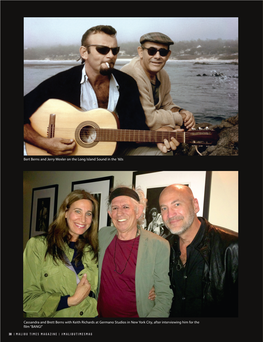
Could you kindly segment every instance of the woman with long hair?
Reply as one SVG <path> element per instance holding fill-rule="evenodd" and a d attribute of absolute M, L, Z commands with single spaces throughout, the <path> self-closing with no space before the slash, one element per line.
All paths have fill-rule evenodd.
<path fill-rule="evenodd" d="M 90 194 L 83 190 L 75 190 L 68 195 L 63 202 L 59 210 L 57 217 L 50 225 L 47 234 L 33 237 L 28 242 L 25 249 L 23 258 L 24 262 L 24 290 L 23 299 L 24 311 L 27 317 L 97 317 L 97 301 L 95 297 L 97 291 L 98 279 L 98 241 L 97 237 L 98 229 L 98 204 L 95 198 Z"/>

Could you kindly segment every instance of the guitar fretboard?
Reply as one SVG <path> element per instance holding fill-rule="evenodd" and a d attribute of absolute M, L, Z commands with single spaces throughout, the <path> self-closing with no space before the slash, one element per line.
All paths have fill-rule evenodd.
<path fill-rule="evenodd" d="M 173 137 L 180 142 L 185 142 L 185 138 L 188 132 L 180 132 L 158 131 L 135 130 L 123 129 L 119 130 L 115 129 L 98 129 L 96 131 L 97 135 L 95 141 L 105 141 L 128 142 L 151 142 L 155 143 L 162 142 L 166 139 L 169 140 Z"/>
<path fill-rule="evenodd" d="M 197 131 L 185 132 L 159 131 L 133 130 L 125 129 L 96 129 L 96 137 L 95 141 L 101 141 L 132 142 L 149 142 L 156 143 L 163 142 L 166 138 L 169 142 L 173 136 L 178 142 L 183 143 L 188 143 L 201 140 L 205 142 L 207 140 L 211 140 L 211 131 L 201 130 Z"/>

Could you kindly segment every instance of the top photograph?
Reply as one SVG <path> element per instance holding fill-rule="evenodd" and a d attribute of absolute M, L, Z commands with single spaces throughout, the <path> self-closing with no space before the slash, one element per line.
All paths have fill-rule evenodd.
<path fill-rule="evenodd" d="M 24 17 L 24 135 L 23 150 L 24 160 L 31 156 L 39 156 L 42 160 L 49 156 L 63 157 L 68 156 L 161 156 L 165 157 L 182 156 L 239 156 L 238 85 L 238 18 L 233 17 L 179 18 L 174 17 L 154 18 L 112 17 L 92 18 L 86 17 L 72 18 Z"/>

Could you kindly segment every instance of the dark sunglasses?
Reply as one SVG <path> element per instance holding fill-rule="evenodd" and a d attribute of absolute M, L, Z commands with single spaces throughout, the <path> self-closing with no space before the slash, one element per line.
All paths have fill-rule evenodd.
<path fill-rule="evenodd" d="M 117 55 L 120 49 L 120 47 L 111 48 L 106 46 L 100 45 L 96 45 L 95 44 L 87 46 L 87 48 L 91 46 L 95 46 L 97 51 L 98 52 L 103 55 L 104 55 L 108 54 L 110 50 L 112 51 L 113 55 Z"/>
<path fill-rule="evenodd" d="M 168 50 L 163 48 L 159 49 L 153 47 L 147 48 L 142 46 L 142 48 L 147 50 L 149 55 L 152 56 L 154 56 L 157 52 L 161 53 L 159 54 L 164 57 L 165 56 L 167 56 L 170 50 L 168 48 Z"/>

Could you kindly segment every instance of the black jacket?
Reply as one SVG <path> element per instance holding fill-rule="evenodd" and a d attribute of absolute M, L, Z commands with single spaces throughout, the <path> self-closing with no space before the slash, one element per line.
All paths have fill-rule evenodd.
<path fill-rule="evenodd" d="M 52 98 L 66 101 L 76 106 L 80 107 L 81 78 L 83 65 L 79 65 L 57 74 L 44 81 L 24 97 L 24 123 L 30 123 L 29 118 L 45 101 Z M 138 88 L 135 80 L 130 76 L 116 69 L 113 69 L 113 73 L 119 85 L 119 90 L 120 96 L 116 108 L 119 118 L 121 129 L 128 129 L 149 130 L 148 126 L 146 125 L 144 112 L 140 102 Z"/>
<path fill-rule="evenodd" d="M 202 316 L 211 317 L 229 317 L 238 316 L 238 234 L 230 230 L 213 225 L 203 218 L 198 219 L 205 224 L 205 229 L 203 237 L 197 248 L 197 249 L 204 259 L 205 263 L 202 282 L 203 295 Z M 179 237 L 176 235 L 169 235 L 167 238 L 171 246 L 170 267 L 170 274 L 171 286 L 174 291 L 176 290 L 176 285 L 173 278 L 173 273 L 175 269 L 176 255 L 177 246 L 176 245 L 179 241 Z"/>

